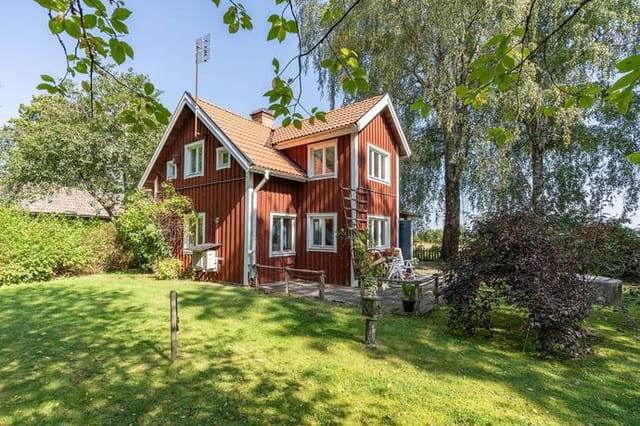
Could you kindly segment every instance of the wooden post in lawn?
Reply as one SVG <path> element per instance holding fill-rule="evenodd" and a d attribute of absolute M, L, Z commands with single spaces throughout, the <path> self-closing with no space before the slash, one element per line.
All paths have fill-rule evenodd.
<path fill-rule="evenodd" d="M 283 268 L 284 272 L 284 276 L 285 292 L 286 295 L 289 295 L 289 272 L 287 267 L 285 267 Z"/>
<path fill-rule="evenodd" d="M 321 271 L 320 273 L 319 282 L 319 300 L 324 302 L 325 298 L 325 271 Z"/>
<path fill-rule="evenodd" d="M 177 333 L 179 330 L 178 303 L 178 293 L 174 290 L 170 292 L 170 310 L 171 328 L 171 362 L 175 361 L 177 357 Z"/>
<path fill-rule="evenodd" d="M 439 281 L 440 275 L 438 274 L 434 274 L 434 288 L 433 293 L 434 291 L 434 297 L 435 301 L 434 304 L 437 305 L 438 305 L 439 301 Z"/>
<path fill-rule="evenodd" d="M 415 298 L 414 315 L 417 316 L 419 315 L 420 301 L 420 296 L 419 292 L 420 288 L 420 283 L 418 282 L 414 282 L 414 292 Z"/>

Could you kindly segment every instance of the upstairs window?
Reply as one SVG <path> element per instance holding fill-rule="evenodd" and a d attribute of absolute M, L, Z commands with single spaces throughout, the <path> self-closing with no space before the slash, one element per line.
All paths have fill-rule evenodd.
<path fill-rule="evenodd" d="M 309 147 L 309 158 L 308 173 L 310 177 L 323 178 L 336 176 L 336 147 L 337 145 L 335 140 L 332 141 L 313 145 Z"/>
<path fill-rule="evenodd" d="M 230 168 L 230 155 L 229 151 L 225 148 L 221 147 L 216 149 L 216 169 L 219 170 Z"/>
<path fill-rule="evenodd" d="M 295 255 L 295 214 L 277 213 L 272 213 L 271 218 L 270 253 L 270 257 L 281 256 Z"/>
<path fill-rule="evenodd" d="M 389 153 L 379 148 L 369 144 L 368 149 L 368 177 L 372 180 L 388 184 L 390 183 L 390 157 Z"/>
<path fill-rule="evenodd" d="M 185 146 L 185 178 L 200 176 L 203 176 L 204 172 L 204 140 L 194 142 Z"/>
<path fill-rule="evenodd" d="M 307 251 L 323 251 L 336 252 L 337 217 L 337 213 L 323 213 L 321 214 L 309 214 L 307 228 L 308 232 L 307 239 Z"/>
<path fill-rule="evenodd" d="M 183 243 L 183 247 L 187 252 L 194 246 L 205 243 L 205 232 L 206 216 L 204 212 L 199 212 L 194 218 L 190 218 L 185 222 L 183 236 L 184 234 Z"/>
<path fill-rule="evenodd" d="M 167 180 L 173 180 L 177 178 L 177 164 L 172 160 L 166 163 L 166 176 Z"/>
<path fill-rule="evenodd" d="M 390 235 L 391 225 L 390 218 L 386 217 L 374 217 L 370 216 L 368 221 L 368 225 L 371 238 L 373 245 L 377 248 L 386 248 L 390 247 Z"/>

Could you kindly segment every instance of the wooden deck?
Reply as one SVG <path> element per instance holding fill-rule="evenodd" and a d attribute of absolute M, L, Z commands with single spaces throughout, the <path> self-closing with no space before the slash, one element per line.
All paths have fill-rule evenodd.
<path fill-rule="evenodd" d="M 443 289 L 440 285 L 436 291 L 435 275 L 418 275 L 415 280 L 408 280 L 403 282 L 412 282 L 420 288 L 419 302 L 416 306 L 418 315 L 422 315 L 430 311 L 437 305 L 435 294 Z M 337 285 L 325 284 L 324 289 L 324 300 L 335 303 L 341 303 L 359 306 L 360 302 L 361 289 Z M 382 289 L 377 293 L 383 298 L 383 313 L 403 314 L 401 281 L 389 280 L 388 287 Z M 296 280 L 289 280 L 288 285 L 289 296 L 309 298 L 318 300 L 320 284 L 315 282 Z M 285 281 L 269 283 L 261 283 L 258 288 L 263 291 L 270 293 L 285 293 L 286 288 Z M 437 302 L 442 303 L 441 297 Z"/>

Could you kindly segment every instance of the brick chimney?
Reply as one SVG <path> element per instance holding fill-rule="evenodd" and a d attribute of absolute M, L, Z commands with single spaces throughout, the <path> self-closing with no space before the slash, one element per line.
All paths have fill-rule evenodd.
<path fill-rule="evenodd" d="M 265 108 L 261 108 L 254 111 L 250 114 L 252 120 L 262 124 L 263 125 L 273 129 L 274 117 L 273 113 L 269 110 Z"/>

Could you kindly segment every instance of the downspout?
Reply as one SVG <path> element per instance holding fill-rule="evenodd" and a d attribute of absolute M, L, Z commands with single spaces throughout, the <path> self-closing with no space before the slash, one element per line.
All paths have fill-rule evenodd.
<path fill-rule="evenodd" d="M 268 182 L 270 178 L 270 174 L 268 170 L 265 170 L 263 178 L 254 189 L 250 192 L 251 202 L 251 212 L 250 239 L 250 245 L 248 255 L 250 264 L 256 264 L 256 239 L 257 217 L 257 194 L 264 186 Z"/>

